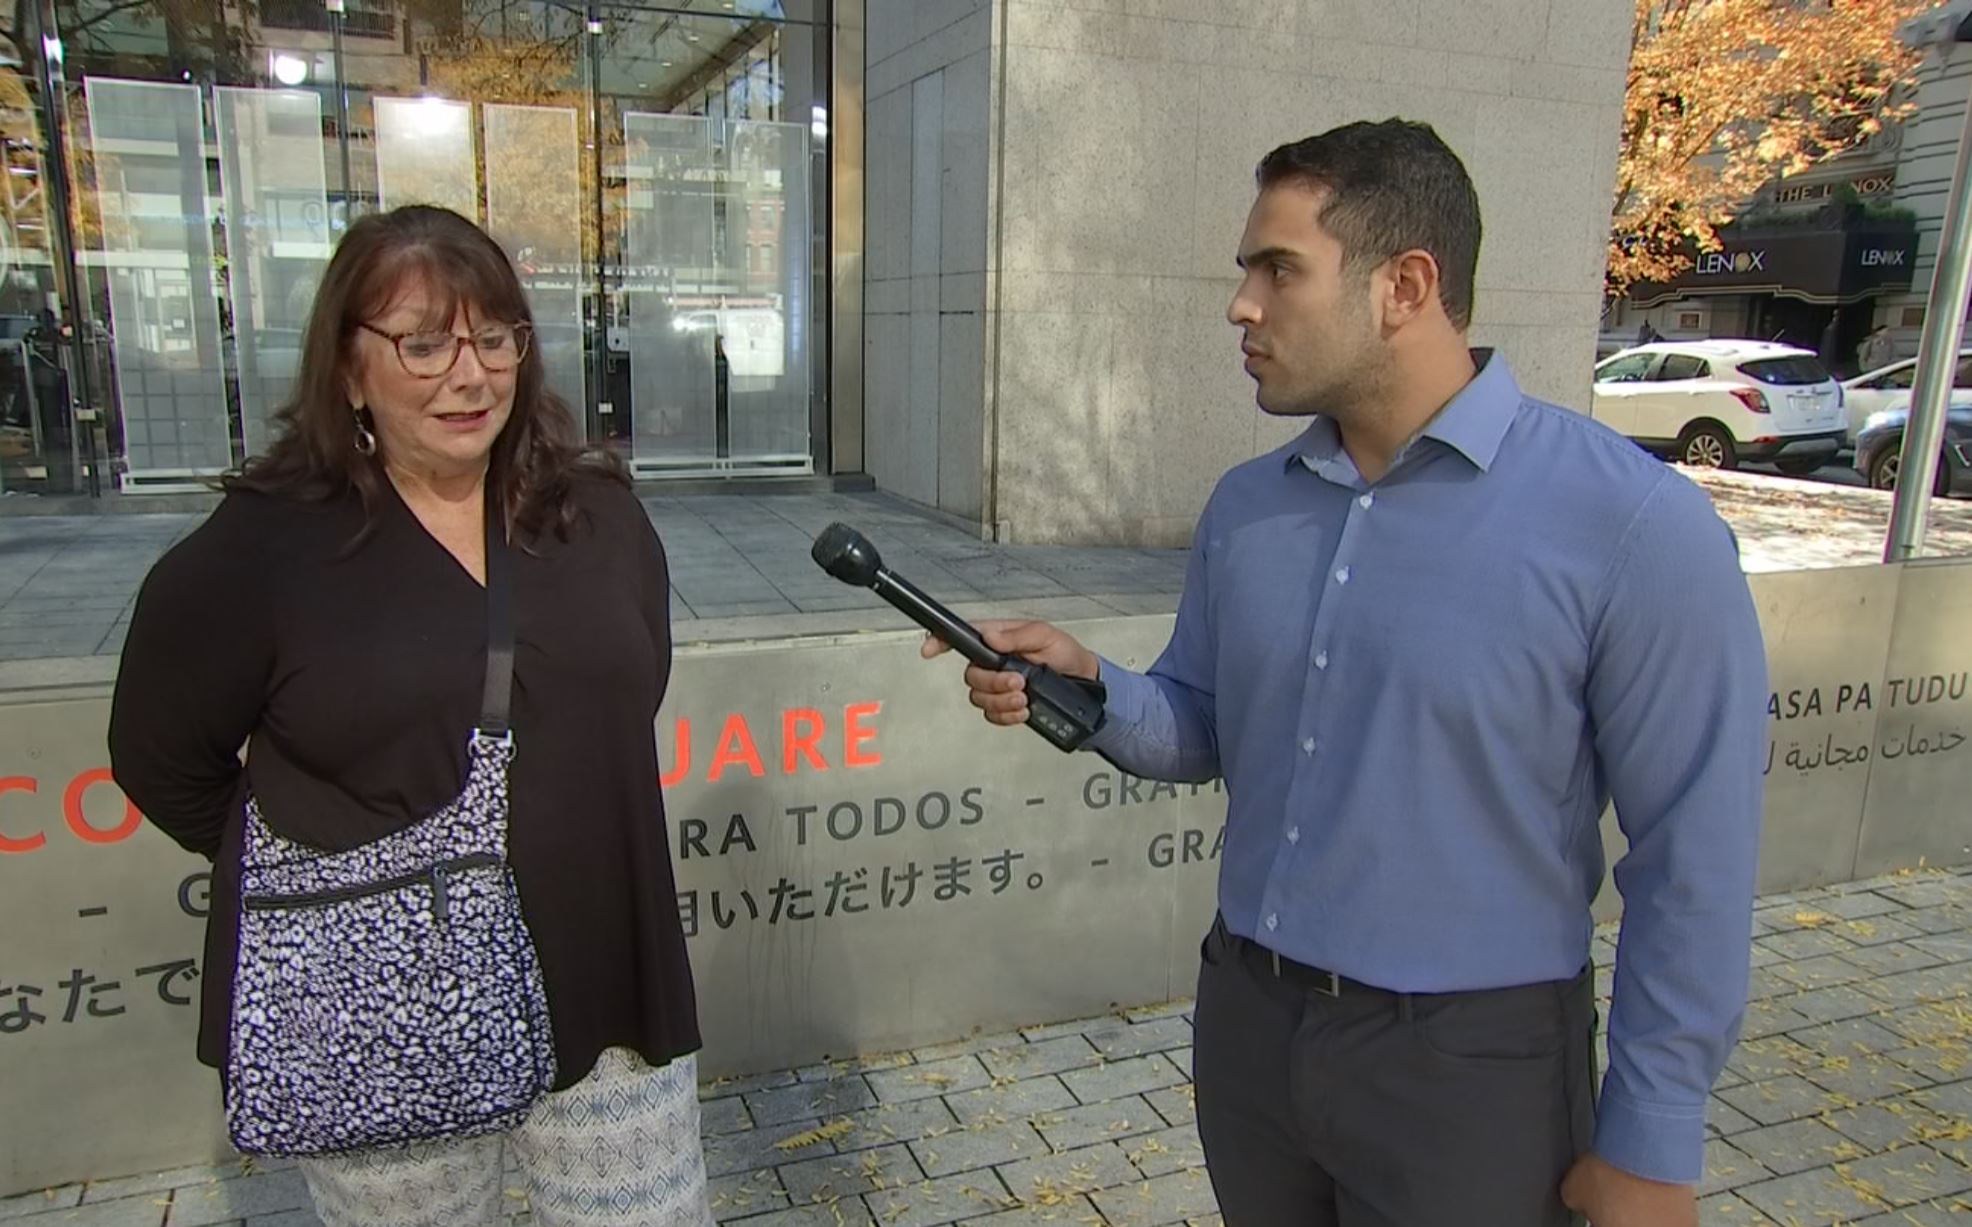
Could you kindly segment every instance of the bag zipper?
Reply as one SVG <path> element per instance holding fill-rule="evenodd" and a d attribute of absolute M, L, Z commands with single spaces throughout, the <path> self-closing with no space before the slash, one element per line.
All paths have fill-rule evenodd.
<path fill-rule="evenodd" d="M 492 853 L 477 853 L 437 863 L 423 870 L 364 885 L 276 896 L 247 897 L 242 899 L 242 908 L 253 911 L 317 908 L 385 893 L 426 882 L 431 885 L 434 895 L 433 914 L 442 924 L 447 918 L 449 908 L 447 879 L 458 872 L 501 865 L 504 858 Z"/>

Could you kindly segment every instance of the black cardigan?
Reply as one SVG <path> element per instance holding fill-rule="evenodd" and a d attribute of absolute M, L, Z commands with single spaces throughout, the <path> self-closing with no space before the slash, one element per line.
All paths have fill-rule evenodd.
<path fill-rule="evenodd" d="M 349 551 L 365 520 L 355 493 L 322 505 L 233 492 L 202 526 L 158 561 L 140 592 L 118 674 L 109 738 L 114 777 L 147 818 L 187 849 L 216 860 L 203 978 L 199 1059 L 223 1067 L 236 940 L 241 813 L 249 785 L 278 833 L 327 850 L 350 848 L 400 828 L 446 804 L 461 790 L 482 688 L 486 629 L 485 592 L 387 486 L 372 535 Z M 581 1080 L 604 1047 L 627 1046 L 657 1065 L 700 1047 L 693 985 L 677 906 L 652 725 L 672 663 L 667 570 L 661 544 L 634 495 L 618 484 L 585 477 L 575 487 L 581 518 L 570 539 L 527 542 L 514 551 L 515 662 L 509 854 L 544 973 L 558 1052 L 558 1090 Z"/>

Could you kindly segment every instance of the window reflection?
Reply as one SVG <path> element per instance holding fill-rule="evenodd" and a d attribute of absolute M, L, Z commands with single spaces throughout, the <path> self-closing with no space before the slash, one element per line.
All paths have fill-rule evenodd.
<path fill-rule="evenodd" d="M 94 447 L 110 489 L 128 492 L 193 487 L 263 447 L 293 378 L 308 308 L 326 256 L 353 215 L 418 198 L 444 204 L 478 219 L 511 253 L 529 291 L 548 380 L 590 437 L 609 441 L 648 474 L 809 468 L 813 457 L 820 271 L 815 266 L 825 131 L 812 121 L 826 102 L 827 5 L 807 0 L 708 0 L 580 5 L 557 0 L 346 0 L 338 16 L 320 0 L 259 0 L 249 14 L 176 0 L 52 0 L 54 58 L 37 61 L 34 32 L 0 17 L 0 38 L 23 53 L 0 67 L 0 493 L 79 490 Z M 65 241 L 74 249 L 73 293 L 56 261 Z M 45 151 L 65 150 L 53 192 Z"/>

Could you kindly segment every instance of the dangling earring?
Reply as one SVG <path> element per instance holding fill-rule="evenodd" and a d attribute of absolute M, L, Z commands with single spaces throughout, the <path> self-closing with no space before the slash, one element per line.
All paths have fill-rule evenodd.
<path fill-rule="evenodd" d="M 351 410 L 355 424 L 354 447 L 357 452 L 365 457 L 374 456 L 377 446 L 377 441 L 375 436 L 366 425 L 360 408 L 352 406 Z"/>

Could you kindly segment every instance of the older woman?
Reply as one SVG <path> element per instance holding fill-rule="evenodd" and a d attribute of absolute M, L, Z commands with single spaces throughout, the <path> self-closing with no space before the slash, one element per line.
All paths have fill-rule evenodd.
<path fill-rule="evenodd" d="M 525 296 L 504 253 L 469 221 L 441 209 L 414 206 L 359 220 L 336 249 L 315 305 L 282 438 L 226 484 L 224 503 L 151 571 L 137 603 L 118 680 L 109 740 L 116 779 L 154 824 L 216 864 L 198 1055 L 222 1070 L 231 1133 L 244 1150 L 296 1155 L 329 1227 L 447 1227 L 500 1221 L 503 1142 L 511 1141 L 527 1173 L 537 1224 L 709 1224 L 693 1055 L 699 1046 L 692 979 L 676 905 L 652 730 L 671 660 L 667 569 L 661 546 L 617 463 L 576 446 L 568 408 L 545 391 Z"/>

